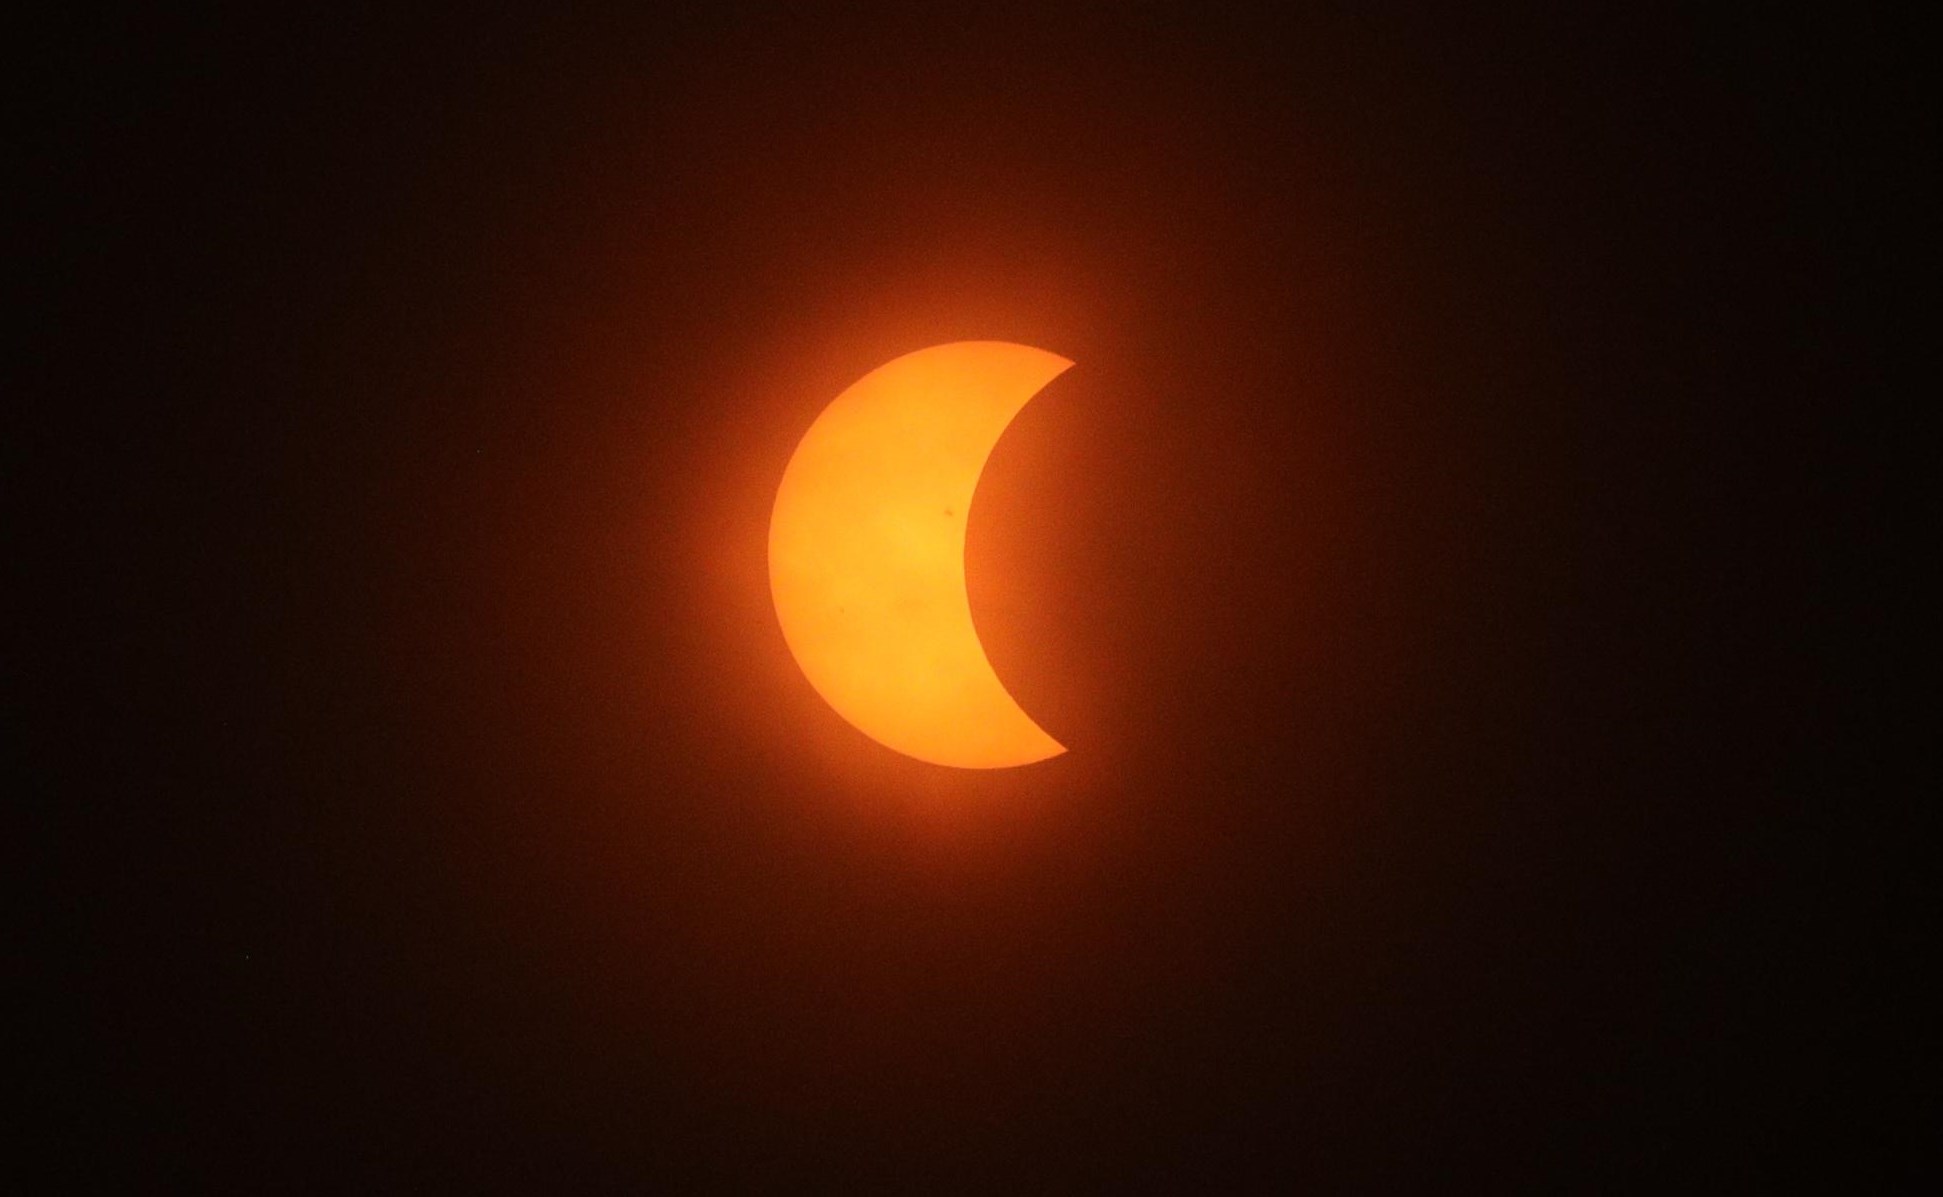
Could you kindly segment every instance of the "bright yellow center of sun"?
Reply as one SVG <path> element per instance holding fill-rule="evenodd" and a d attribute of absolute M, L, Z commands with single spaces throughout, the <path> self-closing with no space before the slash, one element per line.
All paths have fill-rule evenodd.
<path fill-rule="evenodd" d="M 965 583 L 964 542 L 969 507 L 988 454 L 1019 409 L 1071 362 L 1042 350 L 1001 342 L 958 342 L 910 353 L 874 370 L 838 396 L 808 430 L 787 467 L 776 498 L 769 538 L 770 587 L 788 647 L 813 687 L 845 719 L 879 743 L 927 762 L 986 769 L 1030 763 L 1065 751 L 1020 709 L 993 672 L 974 630 Z"/>

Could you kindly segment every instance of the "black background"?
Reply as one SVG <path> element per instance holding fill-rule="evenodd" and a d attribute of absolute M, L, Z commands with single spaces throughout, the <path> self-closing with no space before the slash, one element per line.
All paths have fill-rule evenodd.
<path fill-rule="evenodd" d="M 26 771 L 57 885 L 28 903 L 38 984 L 74 1031 L 40 1038 L 55 1176 L 230 1186 L 1031 1189 L 1634 1187 L 1899 1169 L 1912 1112 L 1883 1098 L 1874 998 L 1890 969 L 1865 940 L 1899 882 L 1849 880 L 1864 851 L 1839 815 L 1883 784 L 1849 728 L 1877 716 L 1867 610 L 1846 594 L 1873 554 L 1866 400 L 1885 384 L 1872 341 L 1897 320 L 1872 284 L 1882 258 L 1871 103 L 1901 99 L 1867 20 L 1701 22 L 1629 9 L 1597 15 L 1278 15 L 816 14 L 79 17 L 43 44 L 19 154 L 34 183 L 18 269 L 32 306 L 19 447 L 38 494 L 27 537 Z M 823 708 L 786 656 L 763 581 L 767 507 L 794 440 L 843 385 L 900 352 L 963 337 L 1022 340 L 1078 362 L 1025 410 L 990 461 L 969 532 L 974 608 L 995 667 L 1071 754 L 1025 770 L 960 775 L 892 757 Z"/>

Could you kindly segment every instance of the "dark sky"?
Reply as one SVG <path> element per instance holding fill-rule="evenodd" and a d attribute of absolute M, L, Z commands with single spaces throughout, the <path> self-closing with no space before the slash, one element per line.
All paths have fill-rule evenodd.
<path fill-rule="evenodd" d="M 42 506 L 27 528 L 26 765 L 56 886 L 31 907 L 35 980 L 63 1016 L 44 1083 L 61 1176 L 164 1176 L 201 1190 L 386 1187 L 988 1191 L 1599 1189 L 1894 1171 L 1915 1140 L 1902 1114 L 1880 1112 L 1874 997 L 1891 968 L 1863 939 L 1902 881 L 1849 882 L 1864 848 L 1833 812 L 1883 783 L 1850 730 L 1887 650 L 1846 588 L 1869 564 L 1868 398 L 1883 389 L 1876 166 L 1867 106 L 1898 99 L 1867 22 L 1699 22 L 1626 8 L 1606 15 L 1301 16 L 709 16 L 76 18 L 45 44 L 20 159 L 36 186 L 15 272 L 32 290 L 21 446 Z M 892 756 L 829 713 L 790 663 L 767 599 L 767 508 L 794 441 L 838 390 L 897 353 L 965 337 L 1021 340 L 1076 360 L 1007 431 L 982 481 L 968 544 L 975 615 L 1000 676 L 1071 753 L 1024 770 L 958 774 Z"/>

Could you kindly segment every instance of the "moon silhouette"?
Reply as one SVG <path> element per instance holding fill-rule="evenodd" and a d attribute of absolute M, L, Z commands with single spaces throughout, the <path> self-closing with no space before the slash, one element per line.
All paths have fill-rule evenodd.
<path fill-rule="evenodd" d="M 995 674 L 974 628 L 966 586 L 964 552 L 968 510 L 988 455 L 1019 409 L 1072 362 L 1040 349 L 1006 342 L 968 341 L 934 346 L 896 358 L 859 379 L 829 404 L 803 437 L 784 472 L 773 509 L 768 545 L 771 594 L 789 650 L 814 689 L 844 719 L 880 744 L 929 763 L 967 768 L 999 768 L 1033 763 L 1066 751 L 1022 710 Z"/>

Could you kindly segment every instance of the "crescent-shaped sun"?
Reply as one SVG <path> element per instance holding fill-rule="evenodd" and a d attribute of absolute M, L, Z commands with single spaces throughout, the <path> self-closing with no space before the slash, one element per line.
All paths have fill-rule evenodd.
<path fill-rule="evenodd" d="M 1007 342 L 971 341 L 939 345 L 898 357 L 861 378 L 831 402 L 805 434 L 785 470 L 773 508 L 768 547 L 772 596 L 789 650 L 817 693 L 846 720 L 879 743 L 920 760 L 965 768 L 997 768 L 1032 763 L 1066 751 L 1019 707 L 994 673 L 973 626 L 965 580 L 964 545 L 968 510 L 987 457 L 1018 410 L 1072 362 L 1046 351 Z"/>

